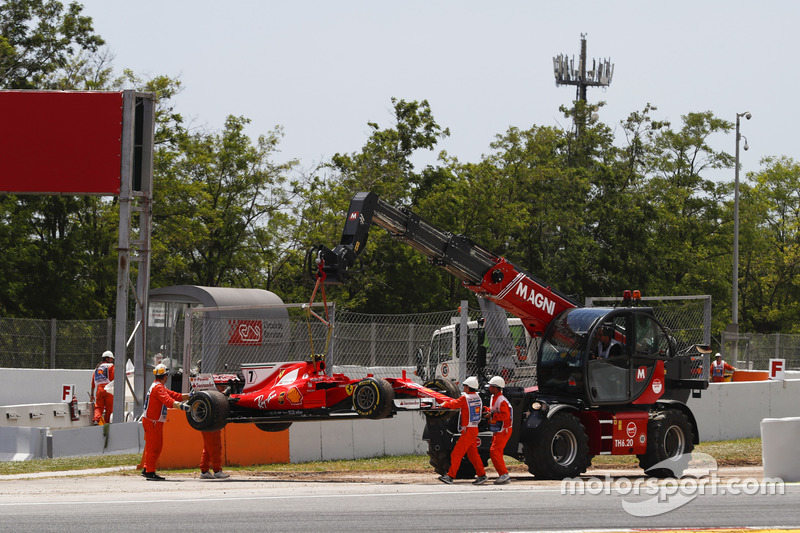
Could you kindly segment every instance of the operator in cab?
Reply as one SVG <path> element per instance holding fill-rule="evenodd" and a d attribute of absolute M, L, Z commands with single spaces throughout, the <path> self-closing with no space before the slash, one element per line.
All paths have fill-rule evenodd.
<path fill-rule="evenodd" d="M 614 338 L 614 326 L 609 324 L 602 327 L 598 330 L 595 339 L 595 345 L 592 354 L 593 358 L 606 359 L 610 357 L 614 357 L 623 355 L 623 345 Z"/>

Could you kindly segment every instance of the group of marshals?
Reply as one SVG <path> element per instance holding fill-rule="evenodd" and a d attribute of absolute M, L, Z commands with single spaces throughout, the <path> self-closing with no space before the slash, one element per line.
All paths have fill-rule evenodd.
<path fill-rule="evenodd" d="M 460 410 L 459 430 L 460 436 L 451 454 L 449 472 L 437 478 L 444 483 L 452 484 L 465 454 L 475 469 L 477 477 L 472 483 L 479 486 L 488 480 L 478 449 L 478 426 L 481 418 L 488 418 L 490 429 L 493 435 L 490 451 L 490 459 L 499 476 L 493 483 L 498 484 L 505 484 L 511 481 L 504 459 L 503 451 L 511 435 L 513 415 L 511 405 L 504 396 L 505 380 L 498 375 L 489 380 L 489 390 L 491 394 L 490 407 L 483 406 L 482 401 L 477 392 L 479 385 L 477 378 L 473 376 L 464 380 L 462 395 L 458 398 L 443 402 L 442 407 Z"/>

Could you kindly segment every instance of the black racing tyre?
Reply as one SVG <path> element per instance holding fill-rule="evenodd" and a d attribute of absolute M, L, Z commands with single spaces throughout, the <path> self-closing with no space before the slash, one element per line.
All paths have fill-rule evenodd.
<path fill-rule="evenodd" d="M 388 417 L 391 413 L 394 399 L 394 391 L 389 383 L 383 379 L 369 377 L 356 384 L 352 394 L 353 408 L 360 416 L 372 419 L 379 419 Z"/>
<path fill-rule="evenodd" d="M 436 378 L 426 381 L 424 384 L 425 387 L 444 394 L 452 398 L 459 398 L 460 392 L 456 384 L 450 380 L 442 378 Z M 435 411 L 432 410 L 423 412 L 427 417 L 433 419 L 446 420 L 457 414 L 457 411 L 449 410 L 439 410 Z"/>
<path fill-rule="evenodd" d="M 292 425 L 292 422 L 263 422 L 261 423 L 255 423 L 255 426 L 259 429 L 266 432 L 278 432 L 286 430 Z"/>
<path fill-rule="evenodd" d="M 555 414 L 536 429 L 530 440 L 523 445 L 524 460 L 529 470 L 537 479 L 556 480 L 575 477 L 583 473 L 591 463 L 588 445 L 588 438 L 584 427 L 578 418 L 569 412 L 562 411 Z"/>
<path fill-rule="evenodd" d="M 658 413 L 649 420 L 647 429 L 648 439 L 646 453 L 638 456 L 640 466 L 648 476 L 660 478 L 675 477 L 680 477 L 688 465 L 694 445 L 693 428 L 686 414 L 676 409 L 668 409 Z"/>
<path fill-rule="evenodd" d="M 225 395 L 217 391 L 201 391 L 194 394 L 188 401 L 190 408 L 186 413 L 187 420 L 191 427 L 197 430 L 204 431 L 216 431 L 221 429 L 226 425 L 226 421 L 229 411 L 228 399 Z"/>

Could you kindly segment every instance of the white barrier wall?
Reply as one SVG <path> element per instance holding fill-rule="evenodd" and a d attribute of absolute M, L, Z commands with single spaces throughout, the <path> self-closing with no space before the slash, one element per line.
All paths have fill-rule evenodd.
<path fill-rule="evenodd" d="M 709 388 L 702 392 L 702 398 L 691 398 L 687 403 L 696 418 L 701 442 L 760 437 L 760 422 L 766 418 L 776 418 L 800 416 L 800 380 L 794 379 L 782 381 L 735 382 L 709 384 Z"/>
<path fill-rule="evenodd" d="M 290 461 L 293 463 L 324 460 L 346 460 L 393 455 L 423 454 L 427 452 L 427 447 L 422 439 L 425 422 L 422 413 L 403 412 L 390 419 L 376 420 L 347 420 L 294 423 L 290 429 Z"/>
<path fill-rule="evenodd" d="M 54 403 L 61 401 L 61 391 L 63 385 L 75 385 L 75 396 L 79 402 L 88 402 L 93 370 L 60 370 L 38 369 L 18 369 L 0 368 L 0 381 L 3 385 L 0 389 L 0 406 L 25 404 Z"/>

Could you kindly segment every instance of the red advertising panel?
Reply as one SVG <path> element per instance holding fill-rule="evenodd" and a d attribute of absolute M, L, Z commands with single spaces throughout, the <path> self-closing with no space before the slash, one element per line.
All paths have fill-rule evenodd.
<path fill-rule="evenodd" d="M 120 190 L 121 145 L 123 109 L 123 92 L 0 91 L 0 192 L 21 193 L 86 194 L 117 195 Z"/>

